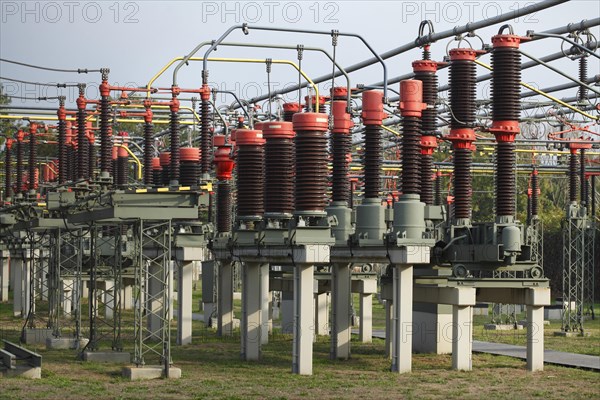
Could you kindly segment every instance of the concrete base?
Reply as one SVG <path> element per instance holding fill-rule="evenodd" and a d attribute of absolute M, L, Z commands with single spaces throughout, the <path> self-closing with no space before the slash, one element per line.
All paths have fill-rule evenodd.
<path fill-rule="evenodd" d="M 150 366 L 138 367 L 132 366 L 134 367 L 124 367 L 122 371 L 122 375 L 123 377 L 132 381 L 149 380 L 153 379 L 166 378 L 165 374 L 165 370 L 164 366 Z M 169 369 L 169 379 L 180 379 L 182 374 L 181 368 L 172 367 L 172 365 Z"/>
<path fill-rule="evenodd" d="M 0 368 L 0 376 L 4 378 L 8 378 L 15 377 L 30 379 L 41 379 L 41 367 L 19 366 L 13 369 L 6 369 Z"/>
<path fill-rule="evenodd" d="M 46 344 L 46 340 L 53 337 L 53 330 L 45 328 L 25 328 L 25 338 L 24 342 L 29 345 L 36 344 Z"/>
<path fill-rule="evenodd" d="M 452 306 L 444 304 L 418 303 L 414 303 L 413 308 L 413 352 L 420 353 L 451 354 L 452 350 L 452 339 L 451 335 L 452 323 Z"/>
<path fill-rule="evenodd" d="M 589 337 L 591 333 L 587 332 L 582 332 L 584 333 L 578 332 L 556 331 L 552 334 L 555 336 L 564 337 Z"/>
<path fill-rule="evenodd" d="M 89 343 L 89 339 L 85 338 L 80 339 L 70 338 L 46 338 L 46 349 L 69 349 L 73 350 L 83 348 Z"/>
<path fill-rule="evenodd" d="M 520 324 L 484 324 L 484 329 L 487 330 L 500 330 L 504 331 L 509 330 L 523 330 L 524 326 Z"/>
<path fill-rule="evenodd" d="M 110 363 L 131 363 L 131 357 L 130 353 L 126 352 L 93 352 L 87 351 L 83 353 L 83 361 L 93 362 Z"/>

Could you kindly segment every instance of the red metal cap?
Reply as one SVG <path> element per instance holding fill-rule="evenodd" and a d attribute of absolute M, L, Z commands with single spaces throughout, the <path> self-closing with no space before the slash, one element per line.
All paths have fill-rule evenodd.
<path fill-rule="evenodd" d="M 427 108 L 427 104 L 423 103 L 422 98 L 423 85 L 422 81 L 413 79 L 408 80 L 404 80 L 400 82 L 400 99 L 399 108 L 403 117 L 404 116 L 421 117 L 422 111 Z"/>
<path fill-rule="evenodd" d="M 326 101 L 326 97 L 321 95 L 319 95 L 319 106 L 320 106 L 324 105 Z M 314 96 L 311 97 L 311 104 L 314 106 L 316 103 L 316 97 Z M 305 104 L 308 104 L 309 100 L 309 95 L 305 96 Z"/>
<path fill-rule="evenodd" d="M 450 134 L 445 137 L 445 139 L 450 141 L 453 143 L 453 147 L 459 149 L 471 149 L 471 143 L 476 140 L 476 138 L 474 130 L 470 128 L 457 128 L 455 129 L 451 129 Z"/>
<path fill-rule="evenodd" d="M 163 152 L 159 154 L 160 165 L 164 167 L 170 165 L 171 153 L 169 152 Z"/>
<path fill-rule="evenodd" d="M 218 147 L 214 154 L 213 162 L 216 167 L 216 173 L 217 179 L 222 180 L 230 180 L 232 176 L 232 172 L 234 167 L 234 162 L 231 158 L 231 150 L 233 148 L 229 145 L 223 145 Z"/>
<path fill-rule="evenodd" d="M 217 147 L 225 145 L 226 141 L 226 137 L 223 135 L 214 135 L 213 138 L 213 147 Z"/>
<path fill-rule="evenodd" d="M 287 112 L 296 112 L 296 113 L 301 111 L 301 105 L 298 103 L 284 103 L 283 106 L 283 110 Z"/>
<path fill-rule="evenodd" d="M 321 113 L 296 113 L 293 117 L 293 128 L 295 132 L 302 131 L 317 131 L 326 132 L 328 129 L 328 115 Z"/>
<path fill-rule="evenodd" d="M 107 81 L 105 80 L 103 80 L 99 87 L 100 92 L 101 96 L 106 97 L 108 97 L 110 94 L 110 87 Z"/>
<path fill-rule="evenodd" d="M 199 148 L 191 147 L 183 147 L 181 148 L 180 149 L 180 160 L 183 161 L 199 161 L 200 159 L 200 150 Z"/>
<path fill-rule="evenodd" d="M 343 134 L 349 134 L 351 129 L 354 125 L 350 115 L 346 112 L 347 102 L 345 101 L 337 100 L 332 102 L 332 111 L 334 120 L 332 133 Z"/>
<path fill-rule="evenodd" d="M 240 146 L 247 145 L 261 146 L 265 144 L 265 140 L 263 137 L 262 131 L 258 130 L 239 129 L 234 130 L 236 139 L 236 145 Z"/>
<path fill-rule="evenodd" d="M 570 142 L 569 143 L 569 150 L 570 148 L 572 154 L 575 154 L 577 150 L 582 149 L 584 150 L 593 148 L 591 143 L 585 143 L 574 141 Z"/>
<path fill-rule="evenodd" d="M 489 131 L 495 135 L 497 142 L 513 142 L 516 136 L 520 131 L 519 122 L 511 120 L 499 120 L 497 121 L 493 121 L 492 125 Z"/>
<path fill-rule="evenodd" d="M 507 34 L 499 34 L 492 37 L 492 43 L 494 48 L 505 47 L 519 48 L 521 42 L 531 40 L 531 38 L 527 37 L 522 37 L 517 35 Z"/>
<path fill-rule="evenodd" d="M 119 147 L 117 146 L 113 146 L 112 149 L 112 160 L 116 160 L 118 157 Z"/>
<path fill-rule="evenodd" d="M 123 143 L 118 148 L 118 157 L 121 158 L 128 158 L 129 156 L 128 152 L 125 147 L 127 147 L 127 144 Z"/>
<path fill-rule="evenodd" d="M 14 140 L 11 138 L 7 138 L 6 141 L 6 145 L 7 149 L 11 150 Z"/>
<path fill-rule="evenodd" d="M 474 61 L 478 55 L 486 53 L 482 50 L 477 50 L 470 48 L 456 48 L 450 50 L 449 53 L 451 61 L 463 60 Z"/>
<path fill-rule="evenodd" d="M 415 60 L 417 61 L 413 61 L 412 65 L 414 73 L 415 72 L 431 72 L 435 73 L 436 72 L 438 67 L 438 63 L 436 61 L 428 60 Z"/>
<path fill-rule="evenodd" d="M 293 129 L 293 123 L 284 121 L 273 121 L 269 122 L 264 122 L 260 124 L 261 128 L 256 127 L 257 129 L 261 129 L 263 131 L 263 135 L 266 140 L 273 138 L 293 139 L 296 135 Z"/>
<path fill-rule="evenodd" d="M 365 125 L 381 125 L 385 115 L 383 111 L 383 92 L 372 90 L 362 92 L 362 112 L 361 116 Z"/>
<path fill-rule="evenodd" d="M 345 87 L 335 87 L 331 89 L 331 97 L 335 100 L 339 100 L 346 99 L 348 94 L 348 89 Z"/>
<path fill-rule="evenodd" d="M 421 139 L 421 154 L 425 155 L 429 155 L 433 154 L 434 149 L 437 148 L 437 138 L 434 136 L 422 136 Z"/>
<path fill-rule="evenodd" d="M 152 170 L 162 170 L 161 161 L 159 157 L 154 157 L 153 159 L 152 157 L 152 162 L 151 167 L 152 165 Z"/>

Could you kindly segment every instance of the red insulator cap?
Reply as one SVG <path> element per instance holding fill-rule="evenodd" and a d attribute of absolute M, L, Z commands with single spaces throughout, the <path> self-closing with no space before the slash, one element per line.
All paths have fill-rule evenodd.
<path fill-rule="evenodd" d="M 584 150 L 593 148 L 591 143 L 583 143 L 575 141 L 571 142 L 568 143 L 571 154 L 574 154 L 580 149 Z"/>
<path fill-rule="evenodd" d="M 162 170 L 161 161 L 159 157 L 156 157 L 152 158 L 152 165 L 151 163 L 152 170 Z"/>
<path fill-rule="evenodd" d="M 199 148 L 191 147 L 183 147 L 181 148 L 180 149 L 180 160 L 183 161 L 199 161 L 200 159 L 200 150 Z"/>
<path fill-rule="evenodd" d="M 318 98 L 319 100 L 319 106 L 323 106 L 324 105 L 326 101 L 326 97 L 321 95 L 320 94 Z M 316 104 L 316 100 L 317 100 L 316 96 L 312 96 L 311 98 L 310 96 L 311 102 L 311 103 L 314 107 Z M 305 96 L 305 104 L 308 104 L 309 100 L 309 95 Z"/>
<path fill-rule="evenodd" d="M 317 131 L 326 132 L 328 129 L 328 118 L 326 114 L 320 113 L 298 113 L 293 115 L 293 127 L 294 131 Z"/>
<path fill-rule="evenodd" d="M 272 138 L 291 139 L 295 138 L 295 133 L 293 129 L 293 123 L 284 121 L 272 121 L 270 122 L 264 122 L 260 124 L 262 128 L 256 128 L 262 130 L 264 138 L 267 140 Z"/>
<path fill-rule="evenodd" d="M 231 158 L 231 152 L 232 146 L 228 145 L 223 145 L 218 147 L 214 154 L 213 162 L 216 167 L 216 173 L 217 179 L 222 180 L 230 180 L 232 177 L 232 172 L 234 168 L 234 162 Z"/>
<path fill-rule="evenodd" d="M 464 60 L 470 61 L 474 61 L 477 57 L 477 56 L 481 54 L 485 54 L 485 51 L 481 50 L 477 50 L 470 48 L 457 48 L 449 50 L 449 53 L 451 61 Z"/>
<path fill-rule="evenodd" d="M 384 118 L 385 118 L 385 114 L 383 111 L 383 92 L 372 90 L 362 92 L 362 112 L 361 116 L 365 125 L 381 125 Z"/>
<path fill-rule="evenodd" d="M 66 118 L 66 112 L 65 108 L 61 106 L 57 111 L 57 115 L 59 120 L 65 120 Z"/>
<path fill-rule="evenodd" d="M 112 160 L 116 160 L 118 157 L 119 147 L 117 146 L 113 146 L 112 149 Z"/>
<path fill-rule="evenodd" d="M 236 145 L 241 146 L 248 145 L 261 146 L 265 144 L 265 140 L 263 137 L 262 131 L 258 130 L 239 129 L 234 130 L 236 139 Z"/>
<path fill-rule="evenodd" d="M 11 150 L 14 140 L 11 138 L 7 138 L 6 141 L 6 145 L 7 149 Z"/>
<path fill-rule="evenodd" d="M 107 81 L 105 80 L 103 80 L 99 87 L 100 92 L 101 96 L 106 97 L 108 97 L 110 94 L 110 87 Z"/>
<path fill-rule="evenodd" d="M 531 40 L 531 38 L 527 37 L 522 37 L 517 35 L 505 34 L 499 34 L 492 37 L 492 43 L 494 48 L 505 47 L 519 48 L 521 42 Z"/>
<path fill-rule="evenodd" d="M 223 135 L 214 135 L 213 138 L 213 147 L 217 147 L 222 146 L 226 144 L 226 137 Z"/>
<path fill-rule="evenodd" d="M 493 121 L 492 125 L 489 131 L 495 135 L 497 142 L 513 142 L 516 136 L 520 131 L 519 122 L 511 120 L 499 120 L 497 121 Z"/>
<path fill-rule="evenodd" d="M 346 99 L 348 94 L 348 89 L 345 87 L 335 87 L 331 89 L 331 96 L 333 100 L 338 100 Z"/>
<path fill-rule="evenodd" d="M 450 134 L 445 137 L 445 139 L 450 141 L 453 143 L 453 147 L 459 149 L 471 149 L 471 143 L 476 140 L 476 138 L 474 130 L 470 128 L 457 128 L 455 129 L 451 129 Z"/>
<path fill-rule="evenodd" d="M 123 144 L 118 147 L 118 157 L 121 158 L 128 158 L 129 156 L 127 149 L 126 150 L 127 144 Z"/>
<path fill-rule="evenodd" d="M 421 139 L 421 154 L 425 155 L 429 155 L 433 154 L 434 149 L 437 148 L 437 138 L 434 136 L 422 136 Z"/>
<path fill-rule="evenodd" d="M 423 85 L 422 81 L 413 79 L 405 80 L 400 82 L 400 100 L 399 107 L 402 116 L 409 117 L 421 117 L 422 111 L 427 108 L 427 104 L 422 102 L 423 96 Z"/>
<path fill-rule="evenodd" d="M 86 107 L 87 102 L 84 96 L 82 95 L 80 95 L 76 100 L 76 104 L 78 109 L 81 110 L 85 109 Z"/>
<path fill-rule="evenodd" d="M 354 125 L 350 115 L 346 111 L 347 105 L 346 101 L 337 100 L 332 102 L 333 124 L 333 128 L 332 133 L 343 134 L 349 134 L 351 129 Z"/>
<path fill-rule="evenodd" d="M 159 154 L 160 165 L 164 167 L 170 165 L 171 153 L 169 152 L 163 152 Z"/>
<path fill-rule="evenodd" d="M 431 72 L 435 73 L 436 72 L 438 67 L 438 63 L 436 61 L 428 60 L 415 60 L 417 61 L 413 61 L 412 65 L 414 73 L 415 72 Z"/>
<path fill-rule="evenodd" d="M 301 105 L 298 103 L 284 103 L 283 106 L 283 110 L 287 112 L 293 112 L 297 113 L 301 111 Z"/>
<path fill-rule="evenodd" d="M 25 134 L 24 133 L 20 128 L 17 133 L 15 135 L 16 140 L 19 141 L 23 141 L 24 139 Z"/>
<path fill-rule="evenodd" d="M 179 111 L 180 105 L 180 103 L 178 99 L 174 97 L 173 97 L 171 101 L 170 102 L 170 111 L 175 113 Z"/>
<path fill-rule="evenodd" d="M 200 96 L 202 101 L 209 101 L 211 92 L 210 88 L 207 84 L 203 84 L 200 90 Z"/>

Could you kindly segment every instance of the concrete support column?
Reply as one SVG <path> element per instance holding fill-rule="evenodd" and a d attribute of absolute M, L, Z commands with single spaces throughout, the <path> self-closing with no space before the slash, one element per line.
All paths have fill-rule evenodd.
<path fill-rule="evenodd" d="M 242 265 L 242 301 L 241 336 L 241 353 L 242 359 L 248 361 L 260 359 L 261 343 L 261 315 L 262 311 L 261 300 L 261 263 L 246 263 Z"/>
<path fill-rule="evenodd" d="M 114 280 L 104 280 L 105 290 L 103 296 L 103 302 L 105 306 L 105 319 L 113 319 L 114 315 L 115 299 L 115 295 Z"/>
<path fill-rule="evenodd" d="M 149 272 L 147 285 L 148 289 L 147 308 L 147 327 L 151 336 L 158 340 L 162 340 L 159 333 L 162 327 L 162 318 L 164 314 L 163 293 L 165 289 L 162 279 L 163 273 L 161 272 L 162 268 L 168 268 L 168 265 L 162 265 L 153 261 L 148 267 Z"/>
<path fill-rule="evenodd" d="M 527 369 L 532 372 L 537 371 L 543 371 L 544 365 L 544 307 L 542 306 L 527 305 Z"/>
<path fill-rule="evenodd" d="M 412 314 L 413 292 L 413 266 L 396 265 L 393 269 L 393 300 L 394 306 L 392 352 L 392 364 L 391 369 L 393 372 L 404 373 L 411 371 L 412 359 Z"/>
<path fill-rule="evenodd" d="M 294 327 L 293 350 L 293 361 L 292 372 L 301 375 L 312 375 L 313 342 L 314 330 L 313 324 L 314 308 L 313 291 L 314 293 L 314 269 L 312 265 L 308 264 L 299 264 L 294 267 Z"/>
<path fill-rule="evenodd" d="M 24 287 L 23 274 L 25 265 L 23 258 L 14 256 L 10 259 L 13 282 L 12 284 L 13 288 L 13 316 L 21 316 L 23 311 L 23 293 Z"/>
<path fill-rule="evenodd" d="M 48 274 L 49 270 L 49 251 L 45 249 L 41 249 L 39 253 L 39 268 L 37 272 L 38 274 L 40 295 L 42 301 L 48 301 L 49 289 L 49 278 L 50 278 Z"/>
<path fill-rule="evenodd" d="M 261 281 L 260 288 L 261 316 L 261 344 L 267 344 L 269 339 L 269 309 L 270 303 L 269 280 L 269 274 L 270 268 L 269 264 L 262 264 L 260 268 L 260 277 Z"/>
<path fill-rule="evenodd" d="M 178 310 L 177 317 L 177 345 L 186 345 L 192 343 L 192 299 L 193 267 L 193 263 L 190 261 L 183 261 L 179 264 L 177 287 L 177 306 Z"/>
<path fill-rule="evenodd" d="M 129 285 L 124 285 L 122 291 L 122 308 L 125 310 L 129 310 L 133 309 L 133 286 Z"/>
<path fill-rule="evenodd" d="M 328 293 L 314 293 L 315 311 L 314 325 L 315 327 L 315 340 L 317 335 L 328 335 L 329 331 L 329 326 L 328 315 L 329 317 L 328 308 Z"/>
<path fill-rule="evenodd" d="M 225 261 L 218 264 L 219 265 L 218 276 L 218 295 L 217 299 L 218 303 L 218 307 L 217 336 L 227 336 L 232 335 L 233 329 L 233 263 Z"/>
<path fill-rule="evenodd" d="M 205 327 L 212 326 L 211 319 L 216 307 L 215 298 L 214 281 L 216 270 L 216 262 L 212 260 L 207 260 L 202 262 L 202 307 Z"/>
<path fill-rule="evenodd" d="M 10 259 L 8 251 L 2 250 L 4 251 L 0 251 L 0 302 L 7 302 L 9 298 L 9 267 Z"/>
<path fill-rule="evenodd" d="M 459 370 L 470 371 L 472 368 L 472 306 L 453 305 L 452 344 L 452 369 Z"/>
<path fill-rule="evenodd" d="M 452 317 L 452 306 L 445 304 L 422 303 L 416 302 L 413 305 L 413 323 L 414 327 L 413 342 L 413 351 L 419 353 L 449 354 L 452 353 L 452 339 L 451 335 Z"/>
<path fill-rule="evenodd" d="M 366 343 L 372 343 L 372 294 L 366 294 L 360 293 L 360 309 L 359 313 L 360 315 L 359 338 L 361 342 Z"/>
<path fill-rule="evenodd" d="M 292 334 L 294 330 L 293 328 L 294 324 L 294 296 L 293 292 L 283 291 L 281 295 L 281 328 L 283 334 Z"/>
<path fill-rule="evenodd" d="M 332 273 L 332 301 L 331 324 L 331 359 L 348 359 L 350 355 L 351 325 L 351 273 L 349 264 L 334 264 L 331 269 Z"/>
<path fill-rule="evenodd" d="M 21 274 L 22 296 L 22 311 L 21 316 L 26 319 L 28 315 L 32 306 L 31 301 L 31 292 L 32 288 L 31 281 L 33 278 L 31 275 L 32 266 L 33 266 L 34 259 L 30 257 L 26 257 L 24 261 L 22 270 Z"/>
<path fill-rule="evenodd" d="M 386 357 L 391 359 L 392 351 L 393 326 L 393 317 L 394 313 L 393 309 L 394 309 L 392 300 L 385 300 L 385 318 L 386 322 L 385 329 L 385 353 Z"/>
<path fill-rule="evenodd" d="M 73 302 L 74 291 L 73 290 L 73 280 L 65 280 L 60 280 L 60 285 L 62 296 L 62 311 L 64 316 L 68 316 L 72 314 Z"/>

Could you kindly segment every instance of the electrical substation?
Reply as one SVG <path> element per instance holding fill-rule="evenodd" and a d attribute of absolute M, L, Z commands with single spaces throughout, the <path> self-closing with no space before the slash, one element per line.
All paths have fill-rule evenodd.
<path fill-rule="evenodd" d="M 194 324 L 202 324 L 210 336 L 236 341 L 242 362 L 260 362 L 273 334 L 289 335 L 289 367 L 293 374 L 313 375 L 313 346 L 318 337 L 328 336 L 331 363 L 351 359 L 354 346 L 385 338 L 381 357 L 389 359 L 389 375 L 413 372 L 413 353 L 451 354 L 452 370 L 472 371 L 474 312 L 483 308 L 488 330 L 526 329 L 524 368 L 542 372 L 545 363 L 544 324 L 553 309 L 561 326 L 552 334 L 564 341 L 588 336 L 596 320 L 594 301 L 598 299 L 600 169 L 598 7 L 582 19 L 549 26 L 542 19 L 526 31 L 514 19 L 564 5 L 564 1 L 543 0 L 498 16 L 451 27 L 429 20 L 401 25 L 403 34 L 376 44 L 361 24 L 351 32 L 328 25 L 306 30 L 299 24 L 221 24 L 219 31 L 177 37 L 189 50 L 171 59 L 159 51 L 146 57 L 160 58 L 161 70 L 150 76 L 131 70 L 127 73 L 144 84 L 129 86 L 114 82 L 110 53 L 105 54 L 106 65 L 85 69 L 85 52 L 75 58 L 59 57 L 31 64 L 24 49 L 17 55 L 2 50 L 0 82 L 28 82 L 28 78 L 2 70 L 62 72 L 69 79 L 37 84 L 54 87 L 57 96 L 38 96 L 22 106 L 13 102 L 26 94 L 3 94 L 8 101 L 0 106 L 2 165 L 0 211 L 0 298 L 20 327 L 18 338 L 4 340 L 0 356 L 0 370 L 7 380 L 14 375 L 45 379 L 42 347 L 83 363 L 112 363 L 121 366 L 124 379 L 181 378 L 187 371 L 177 362 L 176 347 L 197 345 Z M 221 66 L 235 64 L 241 79 L 269 81 L 266 93 L 251 98 L 217 83 Z M 545 223 L 557 189 L 565 200 L 560 211 L 560 234 L 545 244 Z M 348 67 L 338 54 L 354 47 L 365 48 L 370 57 Z M 279 89 L 271 86 L 273 70 L 283 69 L 295 83 Z M 380 82 L 368 84 L 356 80 L 354 72 L 371 66 Z M 522 81 L 522 72 L 532 69 L 547 77 L 539 86 Z M 373 308 L 379 303 L 385 311 L 384 327 L 373 328 Z M 400 69 L 388 67 L 390 59 L 405 52 L 413 58 Z M 90 97 L 82 76 L 99 80 L 98 96 Z M 570 60 L 569 69 L 552 66 L 556 60 Z M 319 47 L 301 44 L 309 37 L 323 43 Z M 241 49 L 256 55 L 251 58 L 234 56 Z M 193 68 L 195 81 L 180 76 Z M 550 274 L 545 266 L 552 263 L 561 267 Z M 270 41 L 254 39 L 266 31 Z M 549 245 L 559 251 L 548 256 Z"/>

